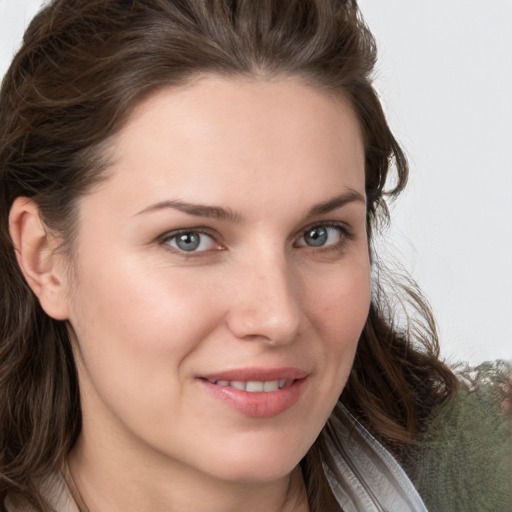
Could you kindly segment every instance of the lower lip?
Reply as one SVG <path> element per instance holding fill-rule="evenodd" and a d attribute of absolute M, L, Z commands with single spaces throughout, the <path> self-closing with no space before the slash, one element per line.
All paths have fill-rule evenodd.
<path fill-rule="evenodd" d="M 212 383 L 206 380 L 200 380 L 206 390 L 216 398 L 222 401 L 232 408 L 249 417 L 258 418 L 268 418 L 276 416 L 286 411 L 296 404 L 300 397 L 305 386 L 306 378 L 294 380 L 291 385 L 275 391 L 265 392 L 249 392 L 231 387 L 227 386 L 220 386 Z"/>

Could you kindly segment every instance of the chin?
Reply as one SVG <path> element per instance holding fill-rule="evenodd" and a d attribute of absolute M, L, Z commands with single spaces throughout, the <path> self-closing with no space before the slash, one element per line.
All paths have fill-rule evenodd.
<path fill-rule="evenodd" d="M 276 447 L 269 443 L 253 445 L 249 448 L 241 446 L 230 447 L 230 451 L 225 451 L 222 457 L 215 460 L 223 462 L 207 472 L 214 472 L 221 480 L 234 481 L 243 484 L 251 483 L 255 484 L 276 481 L 289 475 L 297 466 L 310 447 L 296 446 Z"/>

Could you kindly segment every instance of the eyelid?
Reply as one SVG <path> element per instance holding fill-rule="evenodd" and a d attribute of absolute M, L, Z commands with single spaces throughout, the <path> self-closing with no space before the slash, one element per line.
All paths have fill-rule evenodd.
<path fill-rule="evenodd" d="M 335 249 L 345 245 L 346 242 L 355 238 L 352 228 L 344 222 L 338 221 L 327 221 L 323 222 L 316 222 L 302 228 L 296 236 L 296 242 L 293 244 L 301 248 L 305 247 L 316 251 L 321 250 Z M 340 234 L 340 240 L 332 244 L 328 245 L 315 247 L 305 244 L 298 244 L 298 242 L 305 234 L 308 231 L 318 227 L 331 228 L 338 230 Z"/>
<path fill-rule="evenodd" d="M 166 232 L 155 240 L 157 244 L 165 246 L 165 249 L 184 258 L 204 256 L 207 253 L 213 253 L 227 249 L 223 243 L 218 241 L 222 237 L 215 231 L 208 227 L 199 226 L 175 229 Z M 325 221 L 312 223 L 302 228 L 295 236 L 295 242 L 292 244 L 296 247 L 309 249 L 317 251 L 338 250 L 343 248 L 347 242 L 355 238 L 353 230 L 347 223 L 339 221 Z M 299 244 L 298 242 L 304 235 L 309 230 L 317 227 L 332 228 L 338 230 L 340 234 L 340 239 L 334 243 L 327 245 L 315 247 L 305 244 Z M 212 249 L 187 251 L 172 246 L 167 242 L 183 234 L 190 234 L 190 233 L 202 235 L 211 238 L 216 247 Z"/>
<path fill-rule="evenodd" d="M 169 231 L 158 237 L 157 243 L 165 246 L 166 249 L 174 253 L 184 257 L 191 257 L 203 255 L 206 253 L 219 251 L 225 249 L 224 245 L 218 241 L 219 236 L 209 228 L 203 227 L 194 227 L 192 228 L 181 228 Z M 178 237 L 184 234 L 197 234 L 209 237 L 218 248 L 195 251 L 186 251 L 170 245 L 169 241 Z"/>

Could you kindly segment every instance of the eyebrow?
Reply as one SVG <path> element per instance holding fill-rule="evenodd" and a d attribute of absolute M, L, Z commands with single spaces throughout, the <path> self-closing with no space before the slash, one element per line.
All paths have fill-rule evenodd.
<path fill-rule="evenodd" d="M 230 209 L 214 206 L 203 205 L 185 202 L 177 200 L 166 200 L 150 206 L 137 213 L 137 215 L 169 208 L 183 212 L 187 214 L 200 217 L 211 218 L 218 220 L 223 220 L 237 223 L 241 221 L 242 216 Z"/>
<path fill-rule="evenodd" d="M 366 198 L 360 193 L 352 189 L 348 189 L 347 192 L 326 201 L 318 204 L 312 207 L 309 212 L 309 216 L 321 215 L 329 213 L 337 209 L 341 208 L 347 204 L 353 202 L 362 202 L 366 205 Z"/>
<path fill-rule="evenodd" d="M 140 211 L 135 215 L 139 215 L 164 209 L 174 209 L 185 213 L 194 216 L 238 223 L 243 220 L 242 216 L 233 210 L 221 207 L 190 203 L 178 200 L 165 200 L 152 205 Z M 308 213 L 307 217 L 318 215 L 326 214 L 342 207 L 351 202 L 362 202 L 366 204 L 366 200 L 364 196 L 358 192 L 352 189 L 348 189 L 348 191 L 340 195 L 316 205 L 311 208 Z"/>

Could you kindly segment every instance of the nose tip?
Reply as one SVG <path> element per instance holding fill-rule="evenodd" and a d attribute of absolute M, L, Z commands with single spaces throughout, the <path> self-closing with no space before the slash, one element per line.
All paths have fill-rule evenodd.
<path fill-rule="evenodd" d="M 239 311 L 235 314 L 230 315 L 230 329 L 239 339 L 254 340 L 263 340 L 267 342 L 271 345 L 284 345 L 294 340 L 298 332 L 299 323 L 297 317 L 288 313 L 274 311 L 268 314 L 264 314 L 262 308 L 255 309 L 244 307 L 243 311 Z"/>
<path fill-rule="evenodd" d="M 231 331 L 237 338 L 249 340 L 262 340 L 271 345 L 281 345 L 291 343 L 297 336 L 300 329 L 302 312 L 298 293 L 285 270 L 274 269 L 271 273 L 254 273 L 237 288 L 240 292 L 234 298 L 232 307 L 228 315 L 228 324 Z"/>

